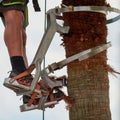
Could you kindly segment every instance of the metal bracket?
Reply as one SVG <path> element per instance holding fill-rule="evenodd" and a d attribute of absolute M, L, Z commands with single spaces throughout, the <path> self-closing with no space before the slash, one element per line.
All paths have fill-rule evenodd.
<path fill-rule="evenodd" d="M 75 12 L 79 11 L 83 12 L 81 11 L 95 12 L 106 14 L 109 12 L 114 12 L 118 14 L 119 14 L 119 15 L 111 19 L 109 19 L 107 20 L 107 24 L 109 24 L 117 21 L 120 20 L 120 9 L 115 8 L 111 7 L 103 6 L 75 6 L 77 7 L 71 6 L 67 6 L 62 4 L 63 7 L 59 9 L 59 13 L 71 12 Z"/>

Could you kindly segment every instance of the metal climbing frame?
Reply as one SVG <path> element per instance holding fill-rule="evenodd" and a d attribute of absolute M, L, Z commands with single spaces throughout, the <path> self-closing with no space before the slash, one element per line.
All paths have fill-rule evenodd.
<path fill-rule="evenodd" d="M 44 80 L 48 86 L 52 89 L 54 89 L 56 87 L 63 86 L 62 82 L 61 84 L 60 82 L 62 81 L 57 82 L 59 81 L 54 82 L 52 81 L 51 80 L 48 75 L 51 73 L 52 73 L 56 70 L 60 69 L 67 65 L 69 63 L 73 61 L 79 59 L 77 60 L 81 61 L 97 54 L 105 50 L 111 46 L 111 44 L 109 41 L 107 44 L 103 44 L 99 46 L 97 46 L 93 48 L 89 49 L 74 55 L 65 59 L 61 61 L 56 63 L 56 62 L 50 65 L 41 71 L 41 76 L 42 80 Z M 28 106 L 27 104 L 21 105 L 23 106 L 20 106 L 21 111 L 27 111 L 36 109 L 40 109 L 44 110 L 47 106 L 48 107 L 52 104 L 57 104 L 58 102 L 59 101 L 54 101 L 46 102 L 46 95 L 45 97 L 43 96 L 40 100 L 39 104 L 38 105 L 34 105 Z"/>
<path fill-rule="evenodd" d="M 32 92 L 32 90 L 33 92 L 38 81 L 41 74 L 41 64 L 49 47 L 52 40 L 56 32 L 63 33 L 68 33 L 69 31 L 69 26 L 61 26 L 56 22 L 57 18 L 56 18 L 57 16 L 56 9 L 52 9 L 47 12 L 47 29 L 44 35 L 43 36 L 43 37 L 37 51 L 32 63 L 31 64 L 26 71 L 18 75 L 11 79 L 10 78 L 5 79 L 4 85 L 7 87 L 11 88 L 16 90 L 17 95 L 24 94 L 28 94 Z M 15 80 L 31 73 L 35 68 L 36 70 L 36 72 L 34 78 L 30 87 L 25 86 L 21 85 L 18 84 Z M 36 90 L 34 91 L 38 92 L 40 91 Z M 20 91 L 19 89 L 20 87 Z"/>
<path fill-rule="evenodd" d="M 63 60 L 57 63 L 54 63 L 45 68 L 46 69 L 41 70 L 41 65 L 47 51 L 49 47 L 56 32 L 61 33 L 67 34 L 69 31 L 69 26 L 62 26 L 57 23 L 57 21 L 61 16 L 62 13 L 67 12 L 86 11 L 98 12 L 106 14 L 109 11 L 120 13 L 120 10 L 118 9 L 108 7 L 100 6 L 79 6 L 77 7 L 61 5 L 64 6 L 61 8 L 57 7 L 53 9 L 50 9 L 47 13 L 47 28 L 45 33 L 44 34 L 42 39 L 35 56 L 31 64 L 26 71 L 12 78 L 6 78 L 4 82 L 4 85 L 9 88 L 15 91 L 17 94 L 18 95 L 24 94 L 29 95 L 33 94 L 34 92 L 38 94 L 39 98 L 39 102 L 38 105 L 32 105 L 28 106 L 27 104 L 20 106 L 21 110 L 22 111 L 26 111 L 36 109 L 43 109 L 48 106 L 52 104 L 57 104 L 58 101 L 54 101 L 46 103 L 46 98 L 47 100 L 48 95 L 44 96 L 42 95 L 41 90 L 36 87 L 39 81 L 40 77 L 50 88 L 51 89 L 58 87 L 64 86 L 63 83 L 63 81 L 52 81 L 49 77 L 48 75 L 56 70 L 60 69 L 69 63 L 73 61 L 78 59 L 81 61 L 88 58 L 105 50 L 111 46 L 111 42 L 94 47 L 74 55 Z M 34 69 L 36 69 L 34 78 L 30 86 L 26 86 L 19 84 L 16 80 L 20 78 L 29 74 L 31 74 Z M 120 15 L 112 19 L 108 20 L 107 19 L 107 23 L 115 22 L 115 21 L 120 19 Z"/>

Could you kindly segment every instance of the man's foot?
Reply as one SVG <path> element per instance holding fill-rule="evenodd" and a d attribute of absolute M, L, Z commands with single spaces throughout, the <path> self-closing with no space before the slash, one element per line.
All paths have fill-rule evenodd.
<path fill-rule="evenodd" d="M 24 76 L 18 79 L 14 79 L 14 77 L 15 77 L 20 74 L 21 73 L 19 73 L 16 71 L 12 71 L 9 76 L 9 77 L 5 79 L 4 84 L 4 86 L 8 87 L 8 88 L 13 90 L 14 91 L 18 94 L 21 92 L 26 91 L 27 91 L 29 86 L 31 85 L 33 78 L 31 74 L 26 76 Z"/>
<path fill-rule="evenodd" d="M 31 74 L 29 75 L 28 75 L 16 80 L 18 84 L 26 86 L 30 86 L 32 82 L 33 78 Z M 16 71 L 11 71 L 11 74 L 10 72 L 9 78 L 11 78 L 11 79 L 20 74 Z M 29 99 L 30 101 L 30 96 L 26 95 L 23 95 L 23 102 L 24 104 L 28 103 Z M 21 88 L 16 86 L 17 87 L 10 85 L 12 86 L 8 86 L 8 87 L 16 92 L 17 92 L 21 90 Z"/>
<path fill-rule="evenodd" d="M 27 86 L 30 86 L 33 79 L 32 75 L 30 74 L 26 76 L 24 76 L 16 80 L 19 84 Z M 18 75 L 21 74 L 16 71 L 11 71 L 10 76 L 9 74 L 9 78 L 13 78 Z"/>

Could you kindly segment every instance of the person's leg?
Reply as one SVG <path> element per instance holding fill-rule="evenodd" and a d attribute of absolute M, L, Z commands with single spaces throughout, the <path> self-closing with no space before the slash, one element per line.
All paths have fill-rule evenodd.
<path fill-rule="evenodd" d="M 3 15 L 5 19 L 5 25 L 6 25 L 5 27 L 4 38 L 6 45 L 7 46 L 9 55 L 11 60 L 12 68 L 13 69 L 17 71 L 19 73 L 20 73 L 26 70 L 26 66 L 24 60 L 26 60 L 25 53 L 25 46 L 26 38 L 26 34 L 23 28 L 23 24 L 24 18 L 23 12 L 16 10 L 11 10 L 3 12 Z"/>
<path fill-rule="evenodd" d="M 23 50 L 22 52 L 23 46 L 23 41 L 22 34 L 23 26 L 24 16 L 22 12 L 17 10 L 8 10 L 10 11 L 3 12 L 3 15 L 5 19 L 5 23 L 6 25 L 5 27 L 4 38 L 6 45 L 7 46 L 10 57 L 13 56 L 23 56 Z"/>
<path fill-rule="evenodd" d="M 1 5 L 1 6 L 3 10 L 2 15 L 3 15 L 2 18 L 4 25 L 5 25 L 4 40 L 6 44 L 10 58 L 12 68 L 12 72 L 10 74 L 8 79 L 9 81 L 9 78 L 14 77 L 24 71 L 25 71 L 28 66 L 28 64 L 26 54 L 26 33 L 25 29 L 28 24 L 28 21 L 26 21 L 27 16 L 26 11 L 25 12 L 27 6 L 25 5 L 20 5 L 22 6 L 15 4 L 17 5 L 9 6 L 5 7 Z M 32 75 L 31 74 L 16 80 L 18 83 L 26 86 L 30 85 L 33 79 Z M 30 98 L 28 96 L 24 95 L 23 96 L 23 102 L 25 101 L 29 101 Z M 11 84 L 10 89 L 13 89 L 15 92 L 19 89 L 15 86 L 13 86 L 13 88 Z M 5 83 L 4 85 L 6 86 Z M 10 4 L 10 1 L 9 2 Z"/>

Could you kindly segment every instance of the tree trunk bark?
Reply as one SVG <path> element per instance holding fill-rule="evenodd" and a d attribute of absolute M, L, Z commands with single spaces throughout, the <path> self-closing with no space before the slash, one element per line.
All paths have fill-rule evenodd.
<path fill-rule="evenodd" d="M 75 99 L 75 103 L 70 111 L 70 120 L 111 120 L 110 106 L 109 99 L 109 83 L 107 67 L 107 58 L 106 51 L 103 52 L 98 54 L 90 58 L 80 62 L 77 60 L 67 65 L 68 81 L 68 94 Z M 102 13 L 90 12 L 71 12 L 69 13 L 64 13 L 63 16 L 65 23 L 63 24 L 70 26 L 70 30 L 69 34 L 64 34 L 63 37 L 63 41 L 66 53 L 66 57 L 68 57 L 77 53 L 96 46 L 101 44 L 106 43 L 107 34 L 106 19 L 106 15 Z M 84 6 L 88 5 L 88 6 L 92 5 L 101 6 L 105 6 L 106 4 L 105 0 L 63 0 L 62 3 L 68 6 L 70 5 L 77 6 Z"/>

